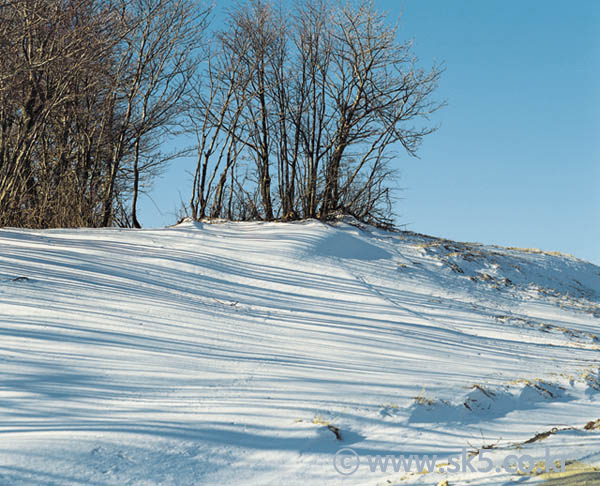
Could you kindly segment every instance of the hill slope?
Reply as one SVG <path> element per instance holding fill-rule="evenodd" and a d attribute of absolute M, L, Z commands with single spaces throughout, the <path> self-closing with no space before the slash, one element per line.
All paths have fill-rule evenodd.
<path fill-rule="evenodd" d="M 340 223 L 330 227 L 315 221 L 293 224 L 261 223 L 185 224 L 161 230 L 0 230 L 0 472 L 0 485 L 61 485 L 399 484 L 507 484 L 556 480 L 550 476 L 513 474 L 507 471 L 454 473 L 372 472 L 362 463 L 354 475 L 344 477 L 333 468 L 334 453 L 348 446 L 359 454 L 437 454 L 441 460 L 462 450 L 495 446 L 489 457 L 498 460 L 517 451 L 540 457 L 546 446 L 569 457 L 571 475 L 599 481 L 594 465 L 600 465 L 600 430 L 586 424 L 600 417 L 600 268 L 570 256 L 454 242 L 410 233 L 392 233 Z"/>

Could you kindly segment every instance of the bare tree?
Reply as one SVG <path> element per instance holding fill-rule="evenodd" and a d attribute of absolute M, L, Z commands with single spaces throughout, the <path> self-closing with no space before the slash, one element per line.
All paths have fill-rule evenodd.
<path fill-rule="evenodd" d="M 282 5 L 264 0 L 251 0 L 230 12 L 227 27 L 218 33 L 204 75 L 205 83 L 196 84 L 194 109 L 191 116 L 198 142 L 198 161 L 191 204 L 193 217 L 200 219 L 208 215 L 215 217 L 231 216 L 231 203 L 228 212 L 224 210 L 223 197 L 227 191 L 230 201 L 238 201 L 236 217 L 262 219 L 316 217 L 327 219 L 338 213 L 351 214 L 363 221 L 383 225 L 391 224 L 395 173 L 390 162 L 401 150 L 414 157 L 422 139 L 434 130 L 428 123 L 429 116 L 443 105 L 432 100 L 442 69 L 435 64 L 428 72 L 419 68 L 410 42 L 400 43 L 396 26 L 387 24 L 385 15 L 377 11 L 368 0 L 333 4 L 324 0 L 302 0 L 289 12 Z M 253 161 L 256 169 L 248 173 L 245 162 Z"/>
<path fill-rule="evenodd" d="M 272 102 L 273 96 L 282 85 L 277 78 L 282 74 L 276 70 L 282 67 L 283 47 L 286 41 L 281 18 L 271 3 L 260 0 L 253 0 L 230 13 L 228 28 L 217 33 L 202 82 L 197 83 L 191 119 L 198 142 L 198 161 L 194 184 L 191 206 L 194 217 L 201 218 L 205 216 L 209 198 L 212 193 L 217 171 L 221 170 L 215 186 L 211 215 L 216 216 L 223 210 L 223 200 L 229 173 L 232 179 L 227 189 L 237 196 L 239 207 L 248 206 L 242 213 L 268 220 L 275 218 L 272 191 L 272 164 L 277 142 L 274 130 L 281 113 Z M 255 166 L 254 177 L 245 177 L 245 186 L 238 183 L 235 176 L 238 168 L 234 167 L 240 158 L 252 160 Z M 207 179 L 211 158 L 214 159 L 211 177 Z M 256 203 L 256 190 L 261 204 Z"/>
<path fill-rule="evenodd" d="M 209 11 L 192 0 L 135 0 L 132 6 L 132 16 L 133 25 L 126 37 L 128 56 L 130 60 L 130 72 L 126 82 L 128 89 L 127 102 L 133 107 L 128 114 L 128 121 L 132 127 L 133 161 L 133 192 L 131 208 L 131 219 L 134 227 L 140 227 L 137 217 L 137 205 L 141 174 L 155 169 L 169 160 L 160 151 L 160 146 L 166 134 L 180 121 L 185 109 L 182 100 L 187 91 L 200 59 L 201 38 Z"/>
<path fill-rule="evenodd" d="M 266 0 L 251 0 L 230 13 L 228 28 L 218 34 L 221 44 L 209 66 L 209 86 L 196 93 L 205 116 L 199 140 L 199 161 L 192 207 L 200 201 L 200 210 L 194 212 L 195 217 L 205 217 L 211 185 L 206 185 L 206 171 L 211 157 L 216 157 L 216 168 L 224 157 L 227 161 L 216 192 L 220 199 L 227 172 L 241 160 L 253 159 L 257 167 L 254 176 L 244 178 L 244 184 L 232 183 L 228 189 L 249 207 L 242 214 L 269 220 L 278 215 L 283 218 L 316 217 L 326 219 L 339 212 L 351 214 L 364 221 L 383 225 L 391 223 L 394 172 L 389 164 L 399 148 L 414 156 L 422 139 L 434 129 L 427 125 L 428 116 L 442 106 L 431 99 L 442 71 L 438 65 L 427 71 L 419 69 L 409 42 L 398 43 L 396 26 L 388 25 L 385 17 L 368 1 L 332 4 L 323 0 L 304 0 L 298 3 L 292 13 Z M 256 190 L 263 210 L 256 209 Z M 277 191 L 273 193 L 271 177 L 275 177 Z M 222 147 L 216 156 L 216 145 Z"/>
<path fill-rule="evenodd" d="M 230 15 L 231 30 L 222 34 L 226 48 L 239 53 L 245 78 L 249 79 L 243 94 L 244 108 L 241 113 L 239 126 L 240 134 L 238 141 L 244 145 L 249 155 L 253 158 L 256 165 L 257 187 L 259 191 L 264 220 L 273 220 L 274 210 L 271 191 L 272 183 L 272 154 L 277 150 L 274 130 L 282 113 L 278 109 L 276 103 L 272 103 L 272 97 L 280 88 L 281 73 L 277 72 L 285 54 L 286 32 L 281 10 L 276 9 L 273 3 L 262 0 L 251 0 L 249 3 L 240 7 Z"/>
<path fill-rule="evenodd" d="M 124 224 L 138 226 L 136 207 L 140 188 L 172 157 L 161 152 L 160 145 L 183 115 L 182 99 L 198 61 L 201 33 L 205 27 L 208 10 L 194 0 L 14 0 L 0 5 L 0 223 L 35 227 Z"/>
<path fill-rule="evenodd" d="M 322 217 L 335 210 L 353 213 L 362 219 L 369 218 L 367 208 L 373 207 L 382 196 L 387 204 L 389 191 L 381 188 L 390 171 L 386 163 L 391 155 L 389 150 L 399 143 L 413 157 L 424 136 L 435 130 L 429 126 L 415 127 L 414 121 L 427 118 L 442 105 L 430 99 L 442 71 L 438 65 L 427 71 L 417 68 L 416 59 L 411 52 L 411 42 L 397 43 L 397 27 L 387 26 L 385 16 L 375 10 L 368 0 L 355 5 L 347 4 L 337 12 L 332 21 L 333 35 L 332 69 L 328 78 L 326 90 L 335 104 L 336 127 L 330 135 L 332 148 L 327 157 L 324 192 L 321 208 Z"/>
<path fill-rule="evenodd" d="M 197 143 L 197 165 L 195 170 L 190 208 L 195 219 L 202 219 L 206 217 L 211 197 L 213 198 L 212 208 L 210 212 L 212 217 L 218 217 L 221 213 L 229 174 L 234 172 L 234 165 L 240 154 L 242 144 L 238 143 L 240 128 L 240 118 L 246 105 L 245 93 L 248 91 L 249 75 L 242 65 L 247 54 L 247 44 L 238 44 L 235 50 L 230 49 L 224 36 L 218 35 L 210 45 L 205 69 L 198 72 L 192 88 L 188 115 Z"/>
<path fill-rule="evenodd" d="M 95 0 L 62 0 L 58 2 L 45 0 L 16 0 L 0 8 L 0 97 L 2 101 L 0 108 L 0 224 L 39 226 L 68 224 L 67 219 L 80 221 L 84 198 L 78 197 L 66 203 L 64 190 L 73 191 L 68 181 L 73 182 L 81 160 L 81 151 L 74 150 L 74 129 L 76 123 L 83 120 L 76 108 L 83 99 L 90 100 L 89 93 L 100 89 L 104 81 L 101 66 L 108 52 L 115 45 L 113 12 L 110 6 Z M 93 110 L 97 108 L 96 104 L 85 107 Z"/>
<path fill-rule="evenodd" d="M 112 214 L 112 203 L 119 176 L 131 182 L 132 201 L 130 214 L 132 227 L 140 227 L 137 217 L 137 206 L 142 176 L 152 177 L 160 167 L 172 158 L 161 153 L 160 147 L 166 136 L 179 123 L 184 111 L 183 99 L 199 61 L 201 38 L 209 11 L 194 0 L 133 0 L 122 3 L 121 23 L 125 33 L 118 52 L 118 62 L 114 71 L 112 96 L 117 104 L 122 107 L 121 117 L 112 126 L 115 139 L 110 173 L 106 183 L 103 226 L 109 225 Z"/>
<path fill-rule="evenodd" d="M 298 4 L 296 14 L 295 44 L 298 54 L 293 70 L 297 74 L 295 84 L 295 98 L 290 107 L 293 113 L 295 137 L 294 141 L 295 157 L 302 162 L 298 171 L 300 179 L 298 183 L 301 193 L 301 206 L 297 211 L 305 217 L 314 218 L 317 214 L 320 195 L 319 175 L 326 156 L 331 147 L 329 134 L 332 130 L 333 113 L 331 100 L 327 91 L 333 51 L 333 34 L 330 24 L 330 20 L 335 10 L 324 0 L 308 0 Z"/>

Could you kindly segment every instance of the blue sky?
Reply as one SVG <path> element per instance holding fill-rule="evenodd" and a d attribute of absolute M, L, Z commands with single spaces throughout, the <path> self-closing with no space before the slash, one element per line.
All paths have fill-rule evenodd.
<path fill-rule="evenodd" d="M 600 265 L 600 1 L 561 2 L 557 1 L 380 0 L 374 2 L 380 9 L 388 10 L 391 22 L 401 16 L 399 38 L 414 38 L 414 51 L 425 68 L 435 59 L 444 62 L 446 68 L 436 97 L 447 100 L 447 105 L 432 120 L 440 129 L 425 139 L 417 160 L 401 153 L 395 163 L 400 172 L 401 199 L 396 206 L 398 221 L 410 230 L 458 240 L 563 251 Z M 144 196 L 140 207 L 141 223 L 147 227 L 174 224 L 180 199 L 189 200 L 193 160 L 175 162 L 155 184 L 149 198 Z M 217 2 L 216 24 L 223 18 L 220 12 L 234 3 L 227 0 Z"/>

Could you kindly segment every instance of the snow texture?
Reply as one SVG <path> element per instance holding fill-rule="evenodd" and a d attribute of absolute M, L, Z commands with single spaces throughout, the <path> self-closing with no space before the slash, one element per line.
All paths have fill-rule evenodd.
<path fill-rule="evenodd" d="M 172 228 L 152 230 L 0 230 L 0 486 L 131 486 L 387 484 L 453 485 L 564 484 L 541 476 L 506 473 L 372 472 L 366 466 L 344 478 L 333 468 L 334 453 L 346 446 L 361 454 L 437 454 L 441 461 L 449 455 L 493 445 L 492 459 L 519 452 L 542 456 L 544 446 L 567 455 L 571 464 L 585 464 L 588 484 L 600 484 L 596 467 L 600 465 L 600 428 L 583 427 L 600 416 L 600 268 L 572 256 L 457 242 L 405 232 L 391 233 L 342 221 L 331 225 L 310 221 L 298 223 L 184 223 Z"/>

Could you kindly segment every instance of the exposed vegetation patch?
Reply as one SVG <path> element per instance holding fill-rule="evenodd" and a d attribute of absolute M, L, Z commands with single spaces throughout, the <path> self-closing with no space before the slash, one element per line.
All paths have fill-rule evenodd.
<path fill-rule="evenodd" d="M 340 428 L 332 424 L 327 420 L 320 415 L 316 415 L 311 421 L 311 423 L 317 425 L 326 427 L 330 431 L 335 435 L 336 439 L 341 441 L 343 440 Z M 296 423 L 303 422 L 305 421 L 302 419 L 297 419 Z"/>
<path fill-rule="evenodd" d="M 433 398 L 427 396 L 425 390 L 426 389 L 422 389 L 417 396 L 414 397 L 414 402 L 419 405 L 426 406 L 431 406 L 433 405 L 438 401 Z"/>
<path fill-rule="evenodd" d="M 509 323 L 518 327 L 525 328 L 536 329 L 545 333 L 561 333 L 571 339 L 585 342 L 596 343 L 600 342 L 600 338 L 595 334 L 589 332 L 572 329 L 531 319 L 509 315 L 498 315 L 494 318 L 503 323 Z"/>
<path fill-rule="evenodd" d="M 564 472 L 545 472 L 545 463 L 542 461 L 531 474 L 539 477 L 544 480 L 541 484 L 543 486 L 591 486 L 600 484 L 600 468 L 578 461 L 566 462 Z M 544 472 L 537 472 L 538 469 Z"/>
<path fill-rule="evenodd" d="M 530 444 L 536 442 L 541 441 L 555 434 L 561 430 L 572 430 L 574 429 L 570 428 L 559 429 L 555 427 L 551 429 L 534 435 L 534 436 L 527 440 L 521 443 L 523 445 Z"/>
<path fill-rule="evenodd" d="M 587 369 L 582 373 L 581 378 L 588 387 L 589 390 L 597 392 L 600 391 L 600 369 L 596 368 L 597 369 Z"/>
<path fill-rule="evenodd" d="M 517 379 L 500 386 L 491 387 L 481 384 L 474 384 L 462 398 L 450 401 L 439 399 L 426 395 L 424 389 L 414 398 L 414 402 L 410 409 L 411 414 L 410 421 L 428 423 L 440 420 L 448 422 L 476 422 L 501 417 L 516 410 L 534 408 L 536 403 L 543 401 L 563 401 L 571 399 L 564 387 L 559 384 L 540 379 L 531 380 L 527 379 Z"/>
<path fill-rule="evenodd" d="M 600 318 L 600 299 L 599 286 L 583 274 L 579 275 L 565 270 L 564 274 L 551 278 L 545 278 L 548 266 L 554 265 L 555 258 L 569 259 L 571 266 L 578 267 L 586 264 L 571 256 L 566 256 L 556 252 L 547 252 L 543 250 L 494 247 L 485 247 L 479 244 L 450 241 L 442 238 L 427 237 L 413 234 L 421 239 L 411 245 L 422 250 L 424 254 L 440 262 L 460 278 L 468 278 L 471 282 L 476 283 L 483 289 L 493 289 L 497 291 L 525 292 L 529 298 L 546 300 L 562 309 L 579 311 Z M 580 335 L 575 331 L 576 338 Z"/>
<path fill-rule="evenodd" d="M 342 440 L 342 436 L 340 430 L 337 426 L 332 425 L 329 421 L 327 421 L 321 416 L 315 416 L 312 421 L 313 424 L 319 425 L 323 425 L 335 435 L 336 439 L 341 441 Z"/>
<path fill-rule="evenodd" d="M 596 419 L 589 422 L 584 426 L 584 430 L 593 430 L 600 429 L 600 419 Z"/>
<path fill-rule="evenodd" d="M 508 247 L 505 248 L 512 251 L 518 251 L 523 253 L 536 254 L 555 256 L 570 258 L 575 259 L 576 257 L 570 254 L 563 253 L 556 251 L 547 251 L 534 248 L 509 247 Z"/>

